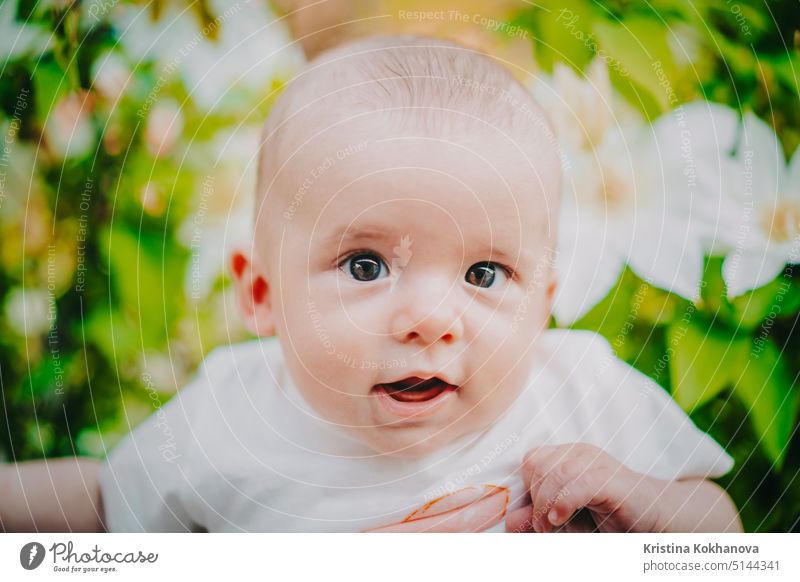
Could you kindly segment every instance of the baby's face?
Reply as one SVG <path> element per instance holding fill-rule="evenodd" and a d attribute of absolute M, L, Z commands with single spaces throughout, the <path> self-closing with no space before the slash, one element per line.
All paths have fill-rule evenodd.
<path fill-rule="evenodd" d="M 557 167 L 535 169 L 521 151 L 528 144 L 512 142 L 488 131 L 455 141 L 410 134 L 383 138 L 385 120 L 376 119 L 328 132 L 296 155 L 278 181 L 286 191 L 277 217 L 272 217 L 269 248 L 257 250 L 265 260 L 275 324 L 291 375 L 304 398 L 322 418 L 352 432 L 378 453 L 420 456 L 463 435 L 487 427 L 504 413 L 525 386 L 536 350 L 536 338 L 548 324 L 552 291 L 552 254 L 548 232 L 553 201 L 542 192 L 556 182 Z"/>

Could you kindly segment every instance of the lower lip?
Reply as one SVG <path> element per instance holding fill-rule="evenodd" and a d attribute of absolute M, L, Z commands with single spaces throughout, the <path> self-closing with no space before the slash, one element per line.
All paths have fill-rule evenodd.
<path fill-rule="evenodd" d="M 393 416 L 404 418 L 421 418 L 428 417 L 434 414 L 452 398 L 456 391 L 456 387 L 451 387 L 447 388 L 434 397 L 428 400 L 417 402 L 406 402 L 397 400 L 390 395 L 382 385 L 378 385 L 374 389 L 377 397 L 385 409 L 387 409 Z"/>

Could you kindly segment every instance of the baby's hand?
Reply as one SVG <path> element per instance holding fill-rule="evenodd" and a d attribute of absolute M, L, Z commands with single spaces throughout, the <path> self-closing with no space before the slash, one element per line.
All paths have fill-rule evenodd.
<path fill-rule="evenodd" d="M 531 504 L 509 514 L 506 520 L 506 530 L 513 532 L 549 532 L 557 530 L 571 532 L 599 531 L 606 532 L 640 532 L 659 531 L 661 527 L 659 516 L 659 481 L 631 470 L 597 447 L 582 442 L 562 445 L 537 447 L 528 453 L 523 462 L 523 477 L 530 492 Z"/>

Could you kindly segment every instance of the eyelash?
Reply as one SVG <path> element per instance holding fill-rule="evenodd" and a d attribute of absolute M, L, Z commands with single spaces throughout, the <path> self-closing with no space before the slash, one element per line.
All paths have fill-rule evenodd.
<path fill-rule="evenodd" d="M 349 252 L 343 257 L 338 260 L 336 264 L 337 268 L 341 269 L 348 260 L 356 256 L 363 254 L 370 254 L 374 255 L 382 260 L 386 266 L 388 271 L 390 263 L 385 260 L 379 253 L 368 249 L 359 249 Z M 491 263 L 502 269 L 510 280 L 517 281 L 518 279 L 518 273 L 513 269 L 501 263 L 492 261 L 478 261 L 478 263 L 485 262 Z"/>
<path fill-rule="evenodd" d="M 488 261 L 498 266 L 503 270 L 510 280 L 516 281 L 518 278 L 517 272 L 511 268 L 501 263 L 496 262 Z"/>
<path fill-rule="evenodd" d="M 348 260 L 356 256 L 364 254 L 373 255 L 380 258 L 387 266 L 388 270 L 389 262 L 385 261 L 382 256 L 378 253 L 374 251 L 367 249 L 358 249 L 348 253 L 343 257 L 337 261 L 337 268 L 341 269 Z"/>

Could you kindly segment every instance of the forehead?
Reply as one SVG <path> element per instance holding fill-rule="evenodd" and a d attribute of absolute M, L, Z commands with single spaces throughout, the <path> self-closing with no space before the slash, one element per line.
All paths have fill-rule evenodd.
<path fill-rule="evenodd" d="M 309 226 L 334 222 L 363 223 L 381 218 L 395 220 L 405 214 L 430 217 L 470 229 L 546 229 L 554 227 L 547 222 L 554 210 L 553 189 L 558 180 L 558 164 L 536 152 L 542 149 L 537 142 L 525 136 L 505 134 L 497 128 L 475 128 L 461 134 L 405 131 L 397 132 L 362 121 L 326 130 L 291 153 L 280 177 L 283 201 L 291 208 L 292 220 Z"/>

